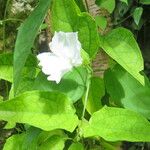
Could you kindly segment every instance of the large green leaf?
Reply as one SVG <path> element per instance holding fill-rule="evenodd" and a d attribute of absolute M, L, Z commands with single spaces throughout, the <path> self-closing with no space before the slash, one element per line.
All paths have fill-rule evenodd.
<path fill-rule="evenodd" d="M 95 4 L 96 3 L 100 8 L 105 8 L 106 9 L 111 13 L 112 13 L 115 7 L 115 0 L 96 0 Z"/>
<path fill-rule="evenodd" d="M 74 102 L 80 99 L 84 93 L 86 88 L 85 86 L 86 86 L 87 71 L 86 68 L 81 67 L 75 68 L 71 71 L 64 75 L 64 76 L 59 84 L 54 83 L 56 82 L 48 81 L 46 76 L 41 72 L 39 74 L 35 80 L 33 87 L 34 90 L 51 91 L 60 91 L 67 95 L 70 99 L 70 100 Z"/>
<path fill-rule="evenodd" d="M 64 95 L 60 93 L 56 92 L 55 93 L 49 92 L 30 91 L 32 92 L 27 92 L 11 100 L 0 103 L 0 120 L 4 120 L 12 122 L 25 123 L 48 131 L 53 130 L 59 128 L 64 129 L 69 131 L 73 131 L 77 125 L 78 123 L 78 119 L 76 115 L 74 114 L 75 112 L 74 108 L 70 105 L 69 99 Z"/>
<path fill-rule="evenodd" d="M 33 45 L 34 41 L 39 29 L 49 8 L 51 0 L 40 0 L 39 5 L 34 9 L 30 15 L 26 20 L 21 26 L 19 29 L 15 46 L 14 59 L 14 89 L 15 93 L 16 93 L 21 77 L 21 73 L 24 66 L 27 58 L 30 53 L 31 48 Z"/>
<path fill-rule="evenodd" d="M 132 33 L 128 30 L 124 28 L 119 28 L 112 30 L 109 34 L 104 37 L 101 37 L 101 46 L 107 54 L 111 57 L 116 61 L 124 68 L 135 78 L 142 84 L 144 85 L 144 78 L 139 72 L 143 70 L 144 69 L 143 60 L 140 50 L 136 41 L 134 38 Z"/>
<path fill-rule="evenodd" d="M 90 114 L 91 114 L 96 111 L 97 111 L 101 108 L 102 108 L 101 98 L 104 96 L 105 92 L 104 82 L 103 79 L 102 79 L 98 77 L 93 77 L 92 79 L 91 77 L 90 91 L 89 89 L 88 99 L 87 106 L 86 108 Z"/>
<path fill-rule="evenodd" d="M 96 53 L 98 50 L 99 45 L 99 41 L 97 29 L 96 24 L 93 18 L 87 13 L 82 13 L 79 9 L 74 1 L 75 0 L 57 0 L 53 2 L 52 11 L 52 27 L 54 31 L 59 31 L 70 32 L 74 31 L 74 32 L 78 31 L 79 35 L 79 39 L 82 45 L 82 48 L 88 53 L 90 57 L 94 57 Z"/>
<path fill-rule="evenodd" d="M 90 119 L 89 123 L 86 123 L 82 126 L 83 130 L 84 137 L 99 136 L 103 138 L 108 141 L 124 141 L 122 140 L 129 141 L 142 141 L 149 142 L 150 140 L 150 123 L 144 117 L 139 114 L 126 109 L 119 108 L 105 107 L 100 110 L 94 113 Z"/>
<path fill-rule="evenodd" d="M 110 95 L 113 101 L 118 105 L 135 111 L 140 113 L 146 117 L 146 118 L 150 119 L 150 90 L 149 81 L 147 80 L 145 80 L 145 86 L 143 86 L 127 72 L 122 68 L 118 65 L 111 70 L 108 70 L 105 74 L 105 83 L 107 91 Z"/>

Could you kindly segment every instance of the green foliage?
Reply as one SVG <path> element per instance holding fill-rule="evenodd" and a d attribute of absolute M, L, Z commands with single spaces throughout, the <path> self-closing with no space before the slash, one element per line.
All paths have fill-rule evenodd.
<path fill-rule="evenodd" d="M 4 147 L 4 150 L 37 150 L 45 150 L 49 149 L 56 150 L 61 150 L 63 149 L 66 137 L 66 136 L 62 131 L 58 130 L 56 130 L 48 132 L 43 131 L 37 128 L 31 127 L 25 132 L 27 133 L 24 133 L 16 135 L 13 136 L 8 139 L 7 142 Z"/>
<path fill-rule="evenodd" d="M 44 19 L 45 15 L 48 10 L 49 9 L 51 0 L 40 0 L 39 4 L 34 10 L 31 14 L 21 26 L 19 29 L 19 30 L 15 46 L 14 59 L 14 91 L 16 94 L 18 88 L 21 77 L 21 73 L 24 66 L 27 58 L 30 53 L 31 53 L 31 49 L 33 45 L 35 39 L 39 29 Z"/>
<path fill-rule="evenodd" d="M 44 92 L 34 91 L 30 91 L 32 92 L 27 92 L 11 100 L 0 103 L 0 108 L 1 112 L 0 116 L 0 120 L 4 120 L 12 122 L 25 123 L 48 131 L 60 128 L 61 129 L 65 129 L 69 131 L 73 131 L 77 125 L 78 124 L 78 120 L 76 114 L 75 116 L 75 111 L 71 105 L 68 98 L 62 94 L 60 93 Z"/>
<path fill-rule="evenodd" d="M 86 122 L 82 127 L 84 137 L 100 136 L 101 137 L 108 141 L 118 141 L 122 140 L 129 141 L 150 141 L 150 123 L 142 116 L 136 113 L 126 109 L 109 107 L 104 107 L 104 108 L 94 113 L 91 117 L 89 123 Z"/>
<path fill-rule="evenodd" d="M 140 20 L 143 12 L 143 8 L 142 7 L 139 7 L 135 8 L 135 9 L 133 13 L 133 17 L 136 24 L 137 25 L 139 25 Z"/>
<path fill-rule="evenodd" d="M 128 6 L 128 0 L 119 0 L 127 4 Z"/>
<path fill-rule="evenodd" d="M 69 148 L 68 150 L 84 150 L 84 148 L 82 144 L 80 143 L 73 143 Z"/>
<path fill-rule="evenodd" d="M 48 81 L 46 76 L 41 72 L 38 75 L 33 84 L 33 86 L 32 90 L 49 91 L 60 91 L 67 95 L 73 103 L 74 102 L 75 102 L 81 98 L 84 93 L 86 88 L 85 86 L 87 75 L 87 70 L 83 67 L 80 67 L 76 68 L 66 74 L 65 75 L 62 80 L 59 84 L 54 83 L 56 82 Z"/>
<path fill-rule="evenodd" d="M 140 4 L 141 3 L 145 5 L 150 5 L 150 0 L 140 0 Z"/>
<path fill-rule="evenodd" d="M 115 0 L 96 0 L 96 4 L 101 8 L 105 8 L 107 10 L 111 13 L 112 13 L 115 7 Z"/>
<path fill-rule="evenodd" d="M 128 30 L 124 28 L 118 28 L 113 30 L 110 33 L 104 37 L 101 37 L 101 46 L 107 54 L 111 57 L 124 68 L 136 79 L 142 84 L 144 85 L 144 78 L 139 72 L 143 70 L 144 68 L 142 55 L 139 48 L 137 43 L 134 38 L 131 32 Z"/>
<path fill-rule="evenodd" d="M 97 26 L 101 28 L 103 30 L 105 30 L 107 25 L 107 21 L 105 17 L 101 16 L 96 16 L 95 19 Z"/>
<path fill-rule="evenodd" d="M 105 94 L 105 89 L 103 79 L 102 79 L 98 77 L 94 77 L 90 79 L 92 80 L 91 81 L 90 88 L 88 98 L 87 107 L 86 107 L 88 112 L 91 114 L 96 111 L 98 111 L 101 107 L 102 109 L 102 104 L 101 99 Z"/>
<path fill-rule="evenodd" d="M 18 133 L 8 138 L 4 146 L 4 150 L 60 150 L 64 149 L 75 150 L 84 150 L 88 149 L 93 150 L 100 149 L 115 150 L 120 148 L 122 141 L 139 142 L 150 142 L 150 124 L 148 120 L 150 119 L 150 81 L 143 72 L 144 67 L 141 52 L 132 32 L 122 27 L 118 27 L 117 24 L 121 25 L 118 20 L 120 18 L 125 21 L 124 17 L 129 11 L 130 15 L 126 17 L 133 17 L 135 23 L 139 26 L 143 19 L 142 14 L 144 7 L 134 7 L 130 14 L 131 1 L 123 0 L 118 1 L 112 0 L 96 0 L 96 4 L 100 7 L 100 14 L 93 18 L 87 10 L 92 9 L 79 0 L 54 0 L 51 4 L 51 0 L 40 0 L 38 4 L 25 21 L 20 25 L 15 46 L 15 51 L 10 53 L 5 53 L 1 52 L 0 57 L 0 78 L 4 84 L 0 89 L 0 119 L 8 122 L 4 130 L 12 129 Z M 37 64 L 36 53 L 45 51 L 42 49 L 38 49 L 38 43 L 35 42 L 38 34 L 41 36 L 43 33 L 52 35 L 55 31 L 74 32 L 78 32 L 78 37 L 82 47 L 81 54 L 83 61 L 82 65 L 74 68 L 66 73 L 62 78 L 59 84 L 52 81 L 47 80 L 47 75 L 45 75 Z M 103 59 L 99 55 L 99 48 L 105 51 L 111 58 L 112 63 L 108 63 L 108 69 L 105 73 L 103 78 L 96 77 L 92 63 L 96 63 L 97 70 L 103 71 Z M 114 29 L 105 35 L 100 35 L 99 29 L 107 31 L 109 16 L 108 14 L 101 14 L 108 11 L 114 18 Z M 140 0 L 140 4 L 149 4 L 149 1 Z M 49 8 L 52 16 L 47 15 Z M 119 144 L 109 142 L 120 141 Z M 71 65 L 73 60 L 69 60 Z M 48 69 L 50 64 L 46 64 Z M 30 49 L 34 48 L 33 53 Z M 94 60 L 98 53 L 96 60 Z M 50 18 L 50 24 L 48 21 Z"/>
<path fill-rule="evenodd" d="M 106 88 L 112 99 L 117 105 L 125 107 L 125 108 L 133 110 L 140 113 L 147 118 L 150 119 L 150 100 L 149 102 L 150 94 L 150 85 L 149 81 L 145 79 L 145 86 L 143 86 L 136 80 L 127 72 L 119 66 L 115 66 L 112 70 L 108 70 L 105 74 L 105 82 Z"/>

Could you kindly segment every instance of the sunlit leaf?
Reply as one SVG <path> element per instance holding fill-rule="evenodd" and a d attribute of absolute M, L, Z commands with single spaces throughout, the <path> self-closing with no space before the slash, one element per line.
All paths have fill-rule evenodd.
<path fill-rule="evenodd" d="M 132 142 L 138 141 L 136 142 L 142 141 L 149 142 L 150 140 L 150 123 L 144 117 L 139 114 L 126 109 L 120 108 L 105 107 L 100 110 L 94 113 L 91 117 L 89 121 L 89 123 L 86 123 L 82 126 L 83 130 L 84 137 L 100 136 L 101 137 L 108 141 L 134 141 Z"/>
<path fill-rule="evenodd" d="M 60 128 L 60 129 L 64 129 L 69 131 L 73 131 L 77 125 L 78 121 L 77 116 L 73 113 L 75 113 L 75 111 L 72 106 L 71 106 L 68 98 L 64 95 L 60 93 L 54 92 L 56 93 L 48 92 L 30 91 L 32 92 L 27 92 L 11 100 L 0 103 L 0 120 L 4 120 L 12 122 L 23 123 L 25 123 L 42 129 L 48 131 Z"/>
<path fill-rule="evenodd" d="M 104 37 L 102 37 L 100 38 L 101 44 L 101 46 L 105 52 L 124 68 L 136 79 L 142 84 L 144 85 L 144 78 L 140 73 L 144 68 L 143 60 L 141 52 L 137 43 L 132 33 L 128 30 L 124 28 L 119 28 L 112 30 L 109 34 Z"/>

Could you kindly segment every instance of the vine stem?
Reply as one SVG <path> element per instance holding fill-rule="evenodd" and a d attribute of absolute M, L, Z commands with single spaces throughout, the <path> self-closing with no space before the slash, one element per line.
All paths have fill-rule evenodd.
<path fill-rule="evenodd" d="M 86 91 L 84 101 L 84 106 L 82 114 L 82 121 L 84 118 L 85 112 L 88 100 L 89 90 L 91 81 L 90 80 L 91 76 L 91 72 L 88 68 L 88 75 L 86 85 Z"/>

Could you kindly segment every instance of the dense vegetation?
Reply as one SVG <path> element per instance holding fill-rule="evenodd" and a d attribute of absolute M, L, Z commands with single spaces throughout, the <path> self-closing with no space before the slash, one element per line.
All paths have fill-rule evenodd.
<path fill-rule="evenodd" d="M 127 150 L 146 150 L 150 149 L 150 125 L 149 121 L 150 117 L 150 43 L 150 0 L 38 0 L 0 0 L 0 149 L 9 150 L 67 150 Z M 38 59 L 37 55 L 45 52 L 58 61 Z M 63 78 L 59 82 L 52 81 L 52 74 Z M 54 42 L 57 33 L 58 42 Z M 73 38 L 67 38 L 69 34 Z M 80 56 L 76 57 L 79 51 Z M 60 52 L 64 50 L 65 54 Z"/>

